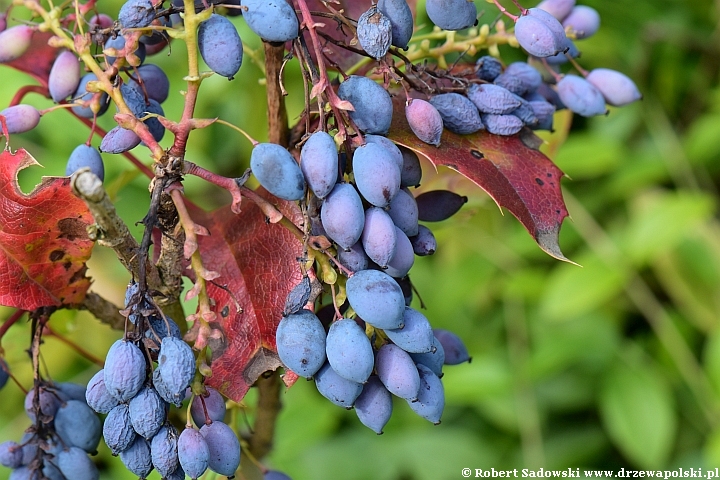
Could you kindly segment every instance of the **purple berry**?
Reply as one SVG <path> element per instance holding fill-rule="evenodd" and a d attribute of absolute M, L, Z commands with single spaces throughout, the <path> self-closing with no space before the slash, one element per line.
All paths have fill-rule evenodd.
<path fill-rule="evenodd" d="M 592 70 L 587 76 L 586 80 L 598 89 L 602 94 L 608 104 L 615 106 L 622 106 L 641 99 L 642 95 L 635 84 L 630 78 L 623 74 L 614 70 L 602 68 Z"/>
<path fill-rule="evenodd" d="M 102 433 L 102 423 L 95 412 L 84 401 L 70 400 L 59 408 L 55 416 L 55 430 L 66 446 L 75 446 L 89 453 L 95 452 Z"/>
<path fill-rule="evenodd" d="M 507 115 L 483 114 L 482 118 L 488 132 L 498 135 L 508 136 L 516 134 L 523 128 L 524 124 L 522 120 L 513 114 Z"/>
<path fill-rule="evenodd" d="M 560 36 L 553 27 L 548 25 L 545 18 L 529 13 L 536 9 L 530 9 L 528 14 L 520 16 L 516 22 L 515 27 L 515 35 L 518 42 L 522 48 L 526 50 L 529 54 L 538 57 L 547 57 L 555 55 L 564 50 L 565 35 Z M 562 27 L 556 19 L 542 10 L 538 12 L 543 12 L 556 22 L 561 31 Z"/>
<path fill-rule="evenodd" d="M 202 434 L 197 430 L 190 428 L 186 428 L 180 435 L 178 441 L 178 457 L 181 467 L 190 478 L 195 479 L 199 477 L 207 470 L 210 453 L 209 448 Z"/>
<path fill-rule="evenodd" d="M 472 101 L 463 95 L 456 93 L 445 93 L 434 96 L 430 99 L 430 103 L 435 107 L 441 116 L 444 127 L 454 133 L 462 135 L 474 133 L 484 128 L 480 116 L 478 109 Z"/>
<path fill-rule="evenodd" d="M 391 276 L 396 278 L 400 278 L 404 277 L 408 274 L 414 263 L 415 257 L 412 245 L 406 234 L 396 226 L 396 246 L 392 258 L 388 263 L 386 273 Z"/>
<path fill-rule="evenodd" d="M 75 447 L 71 447 L 61 451 L 56 455 L 55 462 L 65 479 L 82 480 L 99 480 L 99 472 L 96 466 L 88 456 L 86 452 L 79 448 Z"/>
<path fill-rule="evenodd" d="M 167 425 L 162 427 L 151 440 L 151 458 L 153 466 L 163 477 L 167 477 L 179 468 L 177 445 L 179 436 L 177 430 L 171 425 Z"/>
<path fill-rule="evenodd" d="M 414 151 L 402 146 L 399 147 L 402 155 L 403 161 L 401 172 L 401 187 L 415 187 L 419 186 L 422 176 L 422 168 L 418 156 Z"/>
<path fill-rule="evenodd" d="M 153 469 L 151 451 L 149 442 L 144 438 L 140 436 L 136 436 L 132 444 L 126 449 L 120 453 L 121 460 L 127 469 L 140 478 L 146 478 Z"/>
<path fill-rule="evenodd" d="M 463 341 L 455 334 L 447 330 L 439 329 L 434 329 L 433 331 L 435 336 L 442 345 L 445 355 L 444 365 L 455 365 L 466 362 L 470 362 L 471 358 Z"/>
<path fill-rule="evenodd" d="M 502 64 L 497 58 L 490 56 L 483 56 L 477 60 L 476 65 L 477 70 L 476 74 L 477 77 L 488 82 L 494 81 L 496 77 L 502 73 Z"/>
<path fill-rule="evenodd" d="M 186 388 L 189 386 L 195 374 L 195 359 L 192 349 L 184 340 L 169 336 L 162 339 L 158 359 L 158 366 L 157 370 L 164 386 L 172 393 L 174 398 L 181 402 L 184 397 Z"/>
<path fill-rule="evenodd" d="M 382 268 L 386 268 L 394 253 L 396 244 L 396 228 L 392 219 L 385 210 L 378 207 L 372 207 L 366 210 L 365 215 L 364 227 L 361 239 L 363 248 L 368 257 L 376 263 Z"/>
<path fill-rule="evenodd" d="M 23 104 L 17 104 L 19 105 L 12 106 L 0 111 L 0 115 L 4 116 L 9 135 L 10 134 L 23 133 L 34 129 L 38 124 L 40 120 L 40 113 L 34 106 Z"/>
<path fill-rule="evenodd" d="M 383 429 L 391 417 L 393 408 L 391 394 L 382 383 L 377 376 L 371 376 L 368 381 L 364 386 L 361 394 L 356 400 L 354 407 L 359 420 L 366 426 L 376 432 L 378 435 L 383 433 Z"/>
<path fill-rule="evenodd" d="M 206 386 L 207 396 L 194 396 L 191 406 L 191 415 L 196 425 L 200 427 L 206 424 L 206 410 L 210 421 L 223 421 L 225 416 L 226 410 L 225 400 L 221 394 L 214 388 Z"/>
<path fill-rule="evenodd" d="M 560 98 L 567 107 L 574 112 L 582 116 L 587 117 L 606 114 L 605 99 L 601 91 L 592 84 L 583 78 L 575 75 L 567 74 L 557 83 L 557 91 Z"/>
<path fill-rule="evenodd" d="M 414 253 L 419 256 L 425 256 L 434 254 L 437 248 L 437 242 L 431 230 L 423 225 L 419 225 L 418 231 L 418 235 L 409 238 L 413 247 Z"/>
<path fill-rule="evenodd" d="M 570 28 L 575 35 L 575 39 L 582 39 L 587 38 L 595 34 L 598 30 L 600 26 L 600 15 L 594 8 L 583 5 L 579 5 L 574 7 L 570 13 L 562 22 L 562 26 L 565 28 Z"/>
<path fill-rule="evenodd" d="M 374 81 L 366 77 L 352 75 L 342 83 L 338 89 L 338 96 L 343 100 L 349 101 L 355 109 L 348 112 L 349 116 L 362 132 L 367 133 L 385 135 L 389 130 L 392 121 L 393 107 L 391 97 L 384 88 Z"/>
<path fill-rule="evenodd" d="M 265 41 L 283 43 L 297 38 L 299 33 L 299 26 L 297 16 L 291 4 L 284 0 L 242 0 L 242 5 L 246 8 L 242 10 L 242 15 L 248 26 L 252 31 Z"/>
<path fill-rule="evenodd" d="M 463 0 L 426 0 L 426 11 L 431 21 L 441 29 L 454 31 L 461 30 L 471 27 L 477 23 L 477 10 L 473 1 Z"/>
<path fill-rule="evenodd" d="M 321 217 L 322 225 L 328 236 L 343 249 L 348 249 L 360 239 L 363 230 L 365 217 L 361 198 L 351 184 L 341 183 L 336 185 L 323 203 L 321 210 Z"/>
<path fill-rule="evenodd" d="M 168 77 L 162 69 L 156 65 L 152 64 L 146 64 L 139 67 L 133 77 L 142 81 L 143 87 L 133 79 L 130 80 L 131 83 L 136 84 L 139 89 L 144 88 L 148 98 L 156 101 L 162 103 L 166 100 L 169 94 L 169 90 L 170 86 Z"/>
<path fill-rule="evenodd" d="M 475 105 L 481 113 L 502 114 L 509 114 L 522 104 L 515 95 L 503 87 L 498 85 L 490 84 L 474 84 L 467 90 L 467 96 Z"/>
<path fill-rule="evenodd" d="M 276 341 L 278 354 L 283 364 L 289 368 L 298 375 L 309 379 L 318 371 L 325 361 L 325 342 L 326 336 L 324 328 L 317 316 L 308 310 L 302 310 L 297 313 L 289 315 L 281 320 L 276 331 Z"/>
<path fill-rule="evenodd" d="M 326 353 L 328 361 L 337 374 L 349 380 L 360 383 L 365 383 L 370 375 L 374 365 L 374 358 L 371 344 L 363 329 L 352 319 L 340 319 L 331 324 L 326 341 Z"/>
<path fill-rule="evenodd" d="M 137 146 L 141 143 L 141 139 L 133 131 L 117 126 L 112 129 L 104 136 L 100 146 L 100 152 L 107 153 L 117 154 L 126 152 Z"/>
<path fill-rule="evenodd" d="M 420 378 L 420 387 L 418 393 L 418 400 L 415 402 L 408 401 L 408 404 L 413 411 L 423 418 L 437 425 L 440 421 L 444 408 L 445 402 L 444 389 L 441 381 L 435 373 L 425 365 L 419 364 L 417 367 Z"/>
<path fill-rule="evenodd" d="M 420 221 L 435 222 L 445 220 L 455 214 L 468 200 L 468 198 L 447 190 L 432 190 L 424 193 L 415 198 L 418 206 L 418 217 Z"/>
<path fill-rule="evenodd" d="M 379 0 L 377 6 L 378 10 L 389 19 L 392 27 L 392 45 L 399 47 L 397 48 L 407 49 L 410 40 L 413 34 L 414 22 L 411 10 L 406 0 Z"/>
<path fill-rule="evenodd" d="M 439 146 L 443 128 L 443 122 L 442 117 L 436 108 L 430 103 L 421 99 L 413 99 L 406 107 L 405 112 L 407 120 L 413 133 L 422 141 L 431 145 Z"/>
<path fill-rule="evenodd" d="M 30 46 L 33 34 L 33 29 L 25 25 L 17 25 L 0 32 L 0 63 L 5 63 L 10 62 L 18 58 L 24 54 Z"/>
<path fill-rule="evenodd" d="M 386 344 L 381 347 L 377 354 L 376 361 L 376 370 L 380 380 L 390 393 L 405 399 L 412 401 L 417 400 L 420 387 L 420 379 L 417 368 L 409 354 L 394 344 Z"/>
<path fill-rule="evenodd" d="M 251 168 L 253 173 L 262 186 L 275 196 L 290 201 L 300 200 L 305 194 L 306 182 L 300 167 L 291 154 L 282 146 L 272 143 L 260 143 L 253 148 L 250 161 Z"/>
<path fill-rule="evenodd" d="M 409 353 L 427 353 L 432 351 L 434 336 L 433 331 L 427 318 L 420 312 L 412 308 L 406 307 L 403 316 L 404 326 L 400 329 L 386 329 L 385 332 L 390 340 L 396 345 Z"/>
<path fill-rule="evenodd" d="M 402 290 L 395 280 L 385 273 L 375 270 L 361 270 L 348 279 L 346 286 L 348 301 L 358 315 L 365 321 L 378 328 L 401 328 L 405 305 L 405 301 Z"/>
<path fill-rule="evenodd" d="M 338 160 L 337 149 L 333 137 L 324 131 L 319 131 L 312 134 L 304 143 L 301 150 L 301 158 L 300 167 L 309 187 L 318 198 L 324 198 L 332 191 L 338 177 Z"/>
<path fill-rule="evenodd" d="M 569 15 L 575 5 L 576 0 L 544 0 L 535 7 L 544 10 L 554 16 L 559 22 Z"/>
<path fill-rule="evenodd" d="M 39 411 L 43 423 L 48 423 L 52 421 L 61 404 L 61 400 L 55 390 L 42 385 L 30 389 L 25 397 L 24 405 L 26 413 L 32 422 L 36 422 L 35 394 L 39 391 Z"/>
<path fill-rule="evenodd" d="M 434 351 L 423 353 L 410 353 L 411 357 L 416 364 L 421 364 L 427 367 L 439 377 L 443 376 L 442 368 L 445 361 L 445 357 L 444 348 L 434 333 L 433 343 Z"/>
<path fill-rule="evenodd" d="M 104 382 L 108 392 L 121 402 L 126 402 L 133 398 L 141 389 L 146 377 L 146 363 L 145 358 L 141 350 L 133 343 L 122 340 L 118 340 L 111 346 L 106 357 L 104 372 Z"/>
<path fill-rule="evenodd" d="M 79 105 L 72 108 L 73 113 L 84 118 L 93 118 L 96 111 L 99 116 L 106 112 L 109 105 L 107 101 L 108 97 L 106 93 L 96 94 L 87 91 L 86 87 L 89 82 L 93 82 L 98 80 L 94 73 L 88 73 L 82 77 L 77 89 L 73 96 L 74 102 Z M 88 102 L 88 105 L 83 105 L 84 102 Z"/>
<path fill-rule="evenodd" d="M 149 440 L 159 431 L 165 421 L 166 413 L 166 405 L 155 390 L 150 387 L 144 387 L 129 403 L 129 414 L 131 423 L 136 433 Z"/>
<path fill-rule="evenodd" d="M 201 24 L 198 30 L 198 48 L 203 59 L 211 70 L 222 76 L 232 79 L 241 67 L 243 54 L 243 45 L 235 26 L 227 18 L 217 14 L 212 14 L 210 18 Z"/>
<path fill-rule="evenodd" d="M 376 143 L 368 143 L 356 149 L 353 155 L 353 170 L 357 187 L 363 197 L 371 204 L 378 207 L 386 207 L 400 189 L 401 175 L 396 158 L 393 156 L 393 152 Z"/>
<path fill-rule="evenodd" d="M 393 199 L 390 203 L 388 213 L 395 225 L 409 237 L 414 236 L 418 234 L 418 208 L 414 196 L 405 188 L 401 188 L 397 195 Z"/>
<path fill-rule="evenodd" d="M 542 83 L 542 77 L 539 71 L 527 63 L 525 62 L 513 62 L 505 69 L 504 74 L 513 76 L 519 78 L 522 82 L 527 92 L 535 91 Z"/>
<path fill-rule="evenodd" d="M 118 21 L 122 28 L 144 28 L 149 26 L 155 18 L 155 12 L 151 0 L 128 0 L 121 8 L 118 17 Z"/>
<path fill-rule="evenodd" d="M 392 34 L 392 26 L 389 19 L 373 5 L 370 9 L 363 13 L 358 20 L 357 29 L 357 35 L 359 43 L 366 52 L 375 59 L 379 60 L 386 55 L 391 44 Z"/>
<path fill-rule="evenodd" d="M 48 80 L 49 89 L 52 99 L 56 102 L 62 101 L 75 92 L 79 84 L 81 76 L 80 64 L 75 54 L 65 49 L 56 59 L 51 69 Z"/>
<path fill-rule="evenodd" d="M 241 457 L 241 447 L 238 439 L 235 433 L 228 425 L 220 421 L 213 421 L 212 423 L 203 425 L 200 429 L 200 433 L 204 438 L 209 449 L 208 468 L 213 471 L 222 475 L 229 476 L 233 476 L 240 465 Z"/>
<path fill-rule="evenodd" d="M 129 414 L 129 409 L 127 404 L 119 404 L 108 413 L 103 425 L 103 437 L 107 446 L 109 447 L 113 455 L 117 455 L 128 448 L 133 442 L 137 435 L 132 427 Z"/>
<path fill-rule="evenodd" d="M 363 386 L 362 384 L 345 378 L 341 376 L 326 362 L 320 370 L 315 375 L 314 380 L 319 393 L 336 405 L 349 409 L 353 406 L 356 400 L 362 391 Z"/>
<path fill-rule="evenodd" d="M 14 469 L 19 467 L 22 465 L 23 455 L 22 447 L 14 441 L 7 441 L 0 444 L 0 465 L 5 467 Z"/>
<path fill-rule="evenodd" d="M 101 155 L 97 150 L 90 146 L 83 144 L 75 148 L 69 157 L 65 173 L 68 177 L 81 168 L 87 168 L 102 181 L 104 180 L 104 164 Z"/>

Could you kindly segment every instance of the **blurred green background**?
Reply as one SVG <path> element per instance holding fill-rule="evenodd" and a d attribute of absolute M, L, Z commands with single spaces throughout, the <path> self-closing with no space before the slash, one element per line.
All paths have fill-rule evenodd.
<path fill-rule="evenodd" d="M 285 471 L 296 480 L 429 480 L 462 478 L 461 468 L 636 469 L 714 468 L 720 466 L 720 229 L 717 213 L 720 182 L 720 2 L 672 0 L 582 0 L 600 12 L 603 24 L 598 34 L 578 44 L 583 68 L 608 67 L 624 72 L 636 81 L 645 100 L 594 119 L 573 118 L 567 140 L 564 129 L 571 117 L 559 112 L 556 133 L 544 135 L 546 152 L 572 180 L 563 181 L 570 216 L 560 236 L 564 253 L 583 268 L 556 261 L 543 254 L 512 215 L 502 215 L 488 196 L 454 173 L 426 166 L 422 189 L 452 188 L 469 196 L 470 202 L 451 220 L 431 226 L 440 244 L 436 255 L 418 259 L 411 276 L 428 308 L 424 312 L 435 327 L 451 329 L 464 339 L 473 357 L 472 363 L 446 368 L 444 380 L 447 402 L 442 424 L 435 427 L 415 415 L 399 400 L 382 437 L 361 426 L 354 413 L 335 407 L 318 394 L 312 383 L 302 381 L 283 394 L 275 448 L 264 464 Z M 234 82 L 215 76 L 202 85 L 197 117 L 219 116 L 265 139 L 263 73 L 251 60 L 252 50 L 261 52 L 261 44 L 236 17 L 246 48 L 245 64 Z M 20 173 L 21 186 L 28 192 L 42 175 L 63 175 L 68 152 L 87 138 L 87 130 L 62 111 L 44 117 L 37 131 L 13 137 L 12 148 L 26 147 L 45 168 L 32 168 Z M 192 133 L 188 159 L 224 175 L 237 176 L 248 166 L 249 143 L 221 125 Z M 123 218 L 134 230 L 148 207 L 147 182 L 120 156 L 105 156 L 107 185 Z M 84 313 L 60 311 L 52 317 L 55 330 L 101 358 L 119 335 Z M 50 336 L 42 348 L 48 374 L 57 381 L 87 381 L 98 368 Z M 94 290 L 120 304 L 128 277 L 108 250 L 96 248 L 90 267 Z M 27 425 L 19 389 L 10 383 L 0 394 L 0 441 L 18 440 Z M 8 363 L 27 388 L 31 382 L 28 324 L 13 326 L 2 341 Z M 175 41 L 170 57 L 166 51 L 152 58 L 170 73 L 173 93 L 165 106 L 168 117 L 180 118 L 184 47 Z M 185 184 L 188 197 L 207 208 L 229 202 L 229 196 L 190 177 Z M 303 106 L 296 62 L 291 62 L 286 70 L 290 116 L 293 121 Z M 0 105 L 6 105 L 27 77 L 3 67 L 0 71 Z M 99 462 L 105 479 L 133 478 L 101 443 Z M 246 432 L 245 414 L 252 420 L 256 393 L 252 390 L 236 426 Z M 498 15 L 495 6 L 477 1 L 487 23 Z M 122 1 L 102 2 L 99 9 L 115 15 Z M 521 58 L 518 50 L 500 48 L 505 62 Z M 28 102 L 47 109 L 48 100 L 30 96 Z M 137 149 L 142 161 L 149 160 L 143 149 Z M 0 308 L 0 316 L 7 317 L 11 310 Z M 108 115 L 100 123 L 113 126 Z"/>

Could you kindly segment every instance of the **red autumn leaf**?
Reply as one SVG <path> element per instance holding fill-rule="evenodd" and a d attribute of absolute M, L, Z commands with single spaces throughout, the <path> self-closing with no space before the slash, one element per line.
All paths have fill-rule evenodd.
<path fill-rule="evenodd" d="M 45 306 L 57 306 L 81 303 L 90 284 L 90 280 L 85 275 L 87 262 L 94 244 L 88 237 L 87 228 L 94 220 L 83 202 L 71 193 L 69 178 L 47 178 L 27 196 L 21 191 L 17 183 L 17 173 L 22 169 L 39 163 L 23 149 L 13 154 L 7 150 L 0 152 L 0 305 L 30 310 Z"/>
<path fill-rule="evenodd" d="M 5 64 L 6 65 L 28 74 L 35 78 L 39 82 L 43 88 L 47 90 L 49 74 L 56 57 L 61 52 L 57 49 L 48 45 L 48 40 L 52 37 L 51 33 L 37 31 L 33 33 L 31 45 L 25 53 L 20 57 L 12 61 Z"/>
<path fill-rule="evenodd" d="M 212 362 L 213 375 L 207 382 L 233 400 L 240 401 L 250 387 L 263 372 L 275 369 L 281 365 L 276 352 L 275 333 L 283 311 L 287 294 L 302 278 L 297 259 L 302 255 L 302 245 L 294 235 L 281 225 L 267 223 L 264 215 L 256 205 L 249 201 L 244 201 L 240 215 L 233 214 L 228 206 L 212 212 L 192 211 L 194 220 L 208 229 L 211 235 L 199 237 L 199 247 L 205 268 L 221 275 L 208 285 L 208 293 L 214 302 L 213 310 L 222 322 L 228 344 L 223 354 Z M 297 204 L 281 201 L 279 207 L 286 216 L 298 223 L 301 217 Z"/>
<path fill-rule="evenodd" d="M 345 18 L 356 20 L 375 3 L 368 0 L 339 0 L 326 3 L 336 11 L 343 10 Z M 336 40 L 349 45 L 354 36 L 354 30 L 344 25 L 341 30 L 338 22 L 330 18 L 317 16 L 314 21 L 325 25 L 318 29 Z M 324 50 L 330 59 L 342 69 L 346 70 L 364 57 L 329 43 L 324 46 Z M 329 13 L 330 11 L 323 0 L 305 0 L 311 12 L 318 12 Z M 415 16 L 417 0 L 408 0 L 407 2 Z M 308 36 L 307 38 L 312 57 L 315 58 L 315 54 Z M 359 43 L 356 48 L 361 49 Z"/>
<path fill-rule="evenodd" d="M 405 116 L 400 94 L 395 101 L 395 109 L 392 126 L 388 136 L 395 141 L 425 156 L 434 166 L 443 165 L 460 173 L 479 186 L 493 198 L 498 206 L 507 208 L 525 227 L 543 251 L 560 260 L 569 261 L 562 253 L 559 244 L 559 232 L 563 220 L 568 214 L 562 195 L 560 183 L 564 173 L 543 154 L 535 148 L 537 139 L 530 131 L 511 136 L 499 136 L 483 131 L 470 135 L 458 135 L 444 129 L 439 147 L 428 145 L 417 138 L 411 130 Z"/>

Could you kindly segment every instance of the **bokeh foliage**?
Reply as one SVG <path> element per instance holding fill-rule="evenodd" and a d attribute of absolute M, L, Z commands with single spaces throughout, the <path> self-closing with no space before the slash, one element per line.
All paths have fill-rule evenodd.
<path fill-rule="evenodd" d="M 422 189 L 451 188 L 469 196 L 470 201 L 454 219 L 432 226 L 440 245 L 436 255 L 417 260 L 412 276 L 433 326 L 455 330 L 466 342 L 473 356 L 472 363 L 445 369 L 447 405 L 442 425 L 436 427 L 415 416 L 400 400 L 383 436 L 377 437 L 357 421 L 355 414 L 333 406 L 303 380 L 283 394 L 275 448 L 266 462 L 300 480 L 347 479 L 428 480 L 461 478 L 461 468 L 546 468 L 659 469 L 719 466 L 720 462 L 720 226 L 717 215 L 720 170 L 720 2 L 681 0 L 586 0 L 601 13 L 603 24 L 598 35 L 581 43 L 583 68 L 616 68 L 636 80 L 645 100 L 591 121 L 558 113 L 555 134 L 544 135 L 546 153 L 573 179 L 563 182 L 571 220 L 566 221 L 560 240 L 565 254 L 583 268 L 555 261 L 541 252 L 515 218 L 501 215 L 487 196 L 452 172 L 426 170 Z M 234 82 L 212 77 L 202 87 L 197 116 L 219 116 L 264 139 L 263 74 L 246 52 L 245 64 Z M 46 168 L 22 173 L 21 182 L 27 190 L 43 175 L 62 175 L 67 154 L 86 137 L 86 130 L 61 111 L 43 118 L 39 131 L 12 138 L 14 149 L 25 145 Z M 188 158 L 221 174 L 237 176 L 246 168 L 250 144 L 219 125 L 192 134 Z M 138 177 L 124 159 L 106 155 L 108 186 L 129 225 L 142 218 L 148 206 L 146 179 Z M 83 313 L 60 311 L 53 316 L 53 328 L 101 358 L 119 335 Z M 57 381 L 87 381 L 97 368 L 50 336 L 43 348 L 48 371 Z M 128 278 L 109 252 L 97 248 L 90 268 L 96 291 L 119 303 Z M 0 440 L 18 439 L 26 425 L 20 391 L 11 384 L 1 393 Z M 7 359 L 26 386 L 30 384 L 29 326 L 17 325 L 2 339 Z M 190 199 L 208 207 L 228 201 L 227 195 L 190 178 L 185 187 Z M 152 60 L 169 70 L 174 93 L 181 89 L 182 46 L 176 43 L 171 57 L 161 54 Z M 290 118 L 295 119 L 303 104 L 297 68 L 291 63 L 287 71 Z M 2 68 L 0 104 L 6 104 L 26 77 Z M 103 479 L 133 478 L 102 448 L 99 460 L 107 467 Z M 242 19 L 235 19 L 247 48 L 261 51 L 260 43 L 244 28 Z M 182 100 L 176 92 L 167 103 L 166 114 L 178 118 Z M 496 18 L 496 7 L 477 1 L 486 22 Z M 505 60 L 520 59 L 517 50 L 500 48 Z M 245 412 L 252 420 L 255 392 L 250 392 Z M 35 105 L 47 107 L 47 100 L 30 97 Z M 121 2 L 113 1 L 109 13 L 116 13 Z M 246 430 L 241 414 L 237 425 Z"/>

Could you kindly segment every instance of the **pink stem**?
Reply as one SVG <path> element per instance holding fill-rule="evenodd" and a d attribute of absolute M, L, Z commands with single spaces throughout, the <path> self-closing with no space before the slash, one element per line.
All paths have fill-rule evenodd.
<path fill-rule="evenodd" d="M 499 0 L 493 0 L 493 1 L 498 8 L 501 12 L 501 13 L 510 18 L 516 23 L 519 17 L 520 16 L 516 16 L 509 13 L 498 1 Z M 521 7 L 520 7 L 523 14 L 527 11 Z"/>
<path fill-rule="evenodd" d="M 44 87 L 33 85 L 28 85 L 19 89 L 10 102 L 9 106 L 14 106 L 19 104 L 25 96 L 29 93 L 37 93 L 43 96 L 48 97 L 48 90 Z"/>
<path fill-rule="evenodd" d="M 239 186 L 235 179 L 222 176 L 201 167 L 187 160 L 183 162 L 183 173 L 199 177 L 226 190 L 231 194 L 233 199 L 231 208 L 234 214 L 239 214 L 241 210 L 242 194 Z"/>

